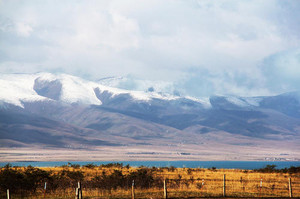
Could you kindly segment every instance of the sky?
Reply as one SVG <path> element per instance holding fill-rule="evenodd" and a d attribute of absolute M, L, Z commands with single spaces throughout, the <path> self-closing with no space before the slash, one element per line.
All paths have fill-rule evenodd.
<path fill-rule="evenodd" d="M 292 0 L 246 0 L 242 1 L 226 0 L 109 0 L 88 1 L 84 0 L 65 1 L 61 0 L 19 0 L 0 0 L 0 73 L 27 73 L 42 72 L 65 73 L 82 77 L 91 80 L 112 76 L 125 76 L 129 79 L 139 79 L 173 84 L 178 90 L 186 95 L 197 97 L 216 95 L 229 95 L 252 96 L 270 95 L 299 90 L 300 76 L 300 1 Z"/>

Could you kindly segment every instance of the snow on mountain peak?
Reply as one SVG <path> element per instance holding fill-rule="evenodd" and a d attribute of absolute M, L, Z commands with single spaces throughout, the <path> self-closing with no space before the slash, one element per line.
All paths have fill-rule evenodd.
<path fill-rule="evenodd" d="M 182 97 L 174 95 L 168 93 L 158 92 L 154 90 L 145 91 L 127 90 L 112 87 L 100 84 L 99 82 L 94 82 L 82 79 L 71 75 L 63 74 L 39 73 L 33 74 L 0 74 L 0 101 L 16 105 L 20 107 L 24 106 L 22 102 L 33 101 L 55 100 L 67 103 L 77 103 L 91 105 L 101 105 L 102 101 L 97 96 L 95 92 L 103 93 L 105 92 L 109 93 L 111 98 L 123 94 L 130 95 L 133 100 L 142 101 L 149 101 L 153 99 L 170 100 L 176 100 L 182 98 Z M 209 108 L 210 104 L 208 99 L 198 99 L 190 97 L 184 97 L 187 99 L 203 104 L 203 107 Z"/>
<path fill-rule="evenodd" d="M 36 93 L 33 89 L 34 79 L 35 79 L 35 75 L 22 74 L 0 74 L 0 101 L 6 102 L 23 108 L 22 100 L 23 101 L 29 101 L 48 100 L 45 97 L 37 95 Z"/>
<path fill-rule="evenodd" d="M 203 105 L 204 108 L 211 108 L 212 106 L 210 102 L 210 98 L 209 97 L 197 98 L 192 97 L 188 96 L 184 98 L 189 99 L 191 100 L 199 103 Z"/>
<path fill-rule="evenodd" d="M 218 95 L 220 96 L 214 96 L 210 98 L 214 100 L 218 100 L 213 102 L 216 103 L 223 104 L 224 102 L 224 100 L 229 103 L 238 107 L 244 107 L 259 106 L 263 98 L 259 97 L 241 97 L 229 95 L 228 96 L 224 96 Z"/>
<path fill-rule="evenodd" d="M 60 101 L 70 103 L 77 103 L 90 104 L 101 105 L 101 101 L 97 98 L 92 87 L 90 87 L 88 82 L 84 82 L 82 79 L 72 76 L 63 74 L 59 75 L 55 75 L 48 73 L 37 73 L 33 74 L 4 74 L 0 75 L 0 100 L 23 108 L 22 102 L 30 101 L 47 100 L 53 100 L 48 97 L 43 96 L 38 94 L 34 88 L 37 83 L 43 83 L 46 85 L 47 82 L 60 81 L 62 88 L 58 96 Z M 49 89 L 45 87 L 41 89 Z"/>
<path fill-rule="evenodd" d="M 62 76 L 61 74 L 59 79 L 62 85 L 62 91 L 60 99 L 65 102 L 72 103 L 92 104 L 97 105 L 101 105 L 102 103 L 97 97 L 95 94 L 92 83 L 84 80 L 80 78 L 68 75 L 63 74 Z"/>

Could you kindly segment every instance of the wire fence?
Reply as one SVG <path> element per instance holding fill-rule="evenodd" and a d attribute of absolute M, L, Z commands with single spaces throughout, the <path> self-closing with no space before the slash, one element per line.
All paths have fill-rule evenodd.
<path fill-rule="evenodd" d="M 229 179 L 224 175 L 219 178 L 213 179 L 197 178 L 199 179 L 161 179 L 161 182 L 156 184 L 157 185 L 147 188 L 137 188 L 138 186 L 134 182 L 130 185 L 125 187 L 118 187 L 114 189 L 106 189 L 100 186 L 94 187 L 90 185 L 86 182 L 78 183 L 78 187 L 69 187 L 62 190 L 58 189 L 54 191 L 48 190 L 47 189 L 46 183 L 40 185 L 34 194 L 29 194 L 25 195 L 21 193 L 14 195 L 10 195 L 8 189 L 6 193 L 6 197 L 2 194 L 1 198 L 75 198 L 132 198 L 192 198 L 219 197 L 249 197 L 253 198 L 270 197 L 274 198 L 289 197 L 300 198 L 300 182 L 298 177 L 294 178 L 289 178 L 284 181 L 257 179 L 252 179 L 250 180 L 241 178 L 239 179 Z"/>
<path fill-rule="evenodd" d="M 94 166 L 90 168 L 80 167 L 47 168 L 43 169 L 31 167 L 26 167 L 14 168 L 7 166 L 0 170 L 0 198 L 74 198 L 74 196 L 84 198 L 171 198 L 192 198 L 215 197 L 248 197 L 252 198 L 259 197 L 296 197 L 300 198 L 300 170 L 297 168 L 289 171 L 275 170 L 271 172 L 262 172 L 247 170 L 238 170 L 187 168 L 148 168 L 146 167 L 134 168 L 113 165 L 115 167 L 98 167 Z"/>
<path fill-rule="evenodd" d="M 300 182 L 293 182 L 291 179 L 291 186 L 289 182 L 289 179 L 285 182 L 273 180 L 254 179 L 250 180 L 246 180 L 241 178 L 240 180 L 224 179 L 206 179 L 183 179 L 176 179 L 168 180 L 168 191 L 170 196 L 174 195 L 176 198 L 178 190 L 180 193 L 181 191 L 186 192 L 191 197 L 216 197 L 220 196 L 235 197 L 289 197 L 291 196 L 296 197 L 300 197 Z"/>

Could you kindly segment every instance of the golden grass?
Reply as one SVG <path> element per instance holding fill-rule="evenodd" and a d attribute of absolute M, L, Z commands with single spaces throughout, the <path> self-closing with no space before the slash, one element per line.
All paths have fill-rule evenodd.
<path fill-rule="evenodd" d="M 223 195 L 223 176 L 226 175 L 226 196 L 237 197 L 289 197 L 289 189 L 288 180 L 292 177 L 293 195 L 295 197 L 300 197 L 300 174 L 276 173 L 260 173 L 249 170 L 223 169 L 212 170 L 208 169 L 199 169 L 177 168 L 172 171 L 165 168 L 156 170 L 153 173 L 154 177 L 157 178 L 168 179 L 167 183 L 168 187 L 168 193 L 169 197 L 185 198 L 190 197 L 218 197 Z M 123 189 L 110 190 L 92 189 L 85 189 L 83 186 L 83 194 L 85 198 L 89 197 L 104 198 L 131 198 L 131 189 L 127 190 Z M 112 167 L 114 168 L 97 167 L 90 169 L 85 167 L 76 169 L 68 167 L 69 170 L 80 171 L 84 172 L 85 179 L 89 180 L 95 176 L 100 175 L 104 172 L 109 175 L 115 170 L 119 170 L 122 171 L 123 175 L 129 174 L 130 172 L 138 170 L 140 168 L 124 168 Z M 159 188 L 152 188 L 144 190 L 139 189 L 135 189 L 135 194 L 136 198 L 163 198 L 163 187 Z M 75 192 L 75 187 L 61 191 L 57 191 L 53 193 L 47 193 L 47 198 L 74 198 Z M 43 170 L 57 172 L 61 171 L 63 168 L 59 167 L 55 168 L 42 168 Z M 43 194 L 41 190 L 40 193 L 35 194 L 35 196 L 29 196 L 29 198 L 42 198 Z"/>

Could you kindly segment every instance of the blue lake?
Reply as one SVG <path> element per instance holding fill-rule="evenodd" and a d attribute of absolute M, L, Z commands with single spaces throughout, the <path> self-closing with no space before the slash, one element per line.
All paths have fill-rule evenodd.
<path fill-rule="evenodd" d="M 267 165 L 277 165 L 276 169 L 288 168 L 291 166 L 300 167 L 300 161 L 114 161 L 116 162 L 110 161 L 85 161 L 87 162 L 82 161 L 78 162 L 79 161 L 70 161 L 70 163 L 75 164 L 84 165 L 92 163 L 96 165 L 106 164 L 111 163 L 123 163 L 123 165 L 128 165 L 135 167 L 144 166 L 151 167 L 155 166 L 156 167 L 168 167 L 173 166 L 179 168 L 185 167 L 188 168 L 210 168 L 212 167 L 230 169 L 256 169 L 265 167 Z M 37 167 L 52 167 L 65 165 L 69 162 L 61 162 L 63 161 L 55 162 L 31 162 L 11 162 L 10 164 L 13 166 L 29 166 L 29 165 Z M 0 162 L 1 168 L 9 162 Z"/>

